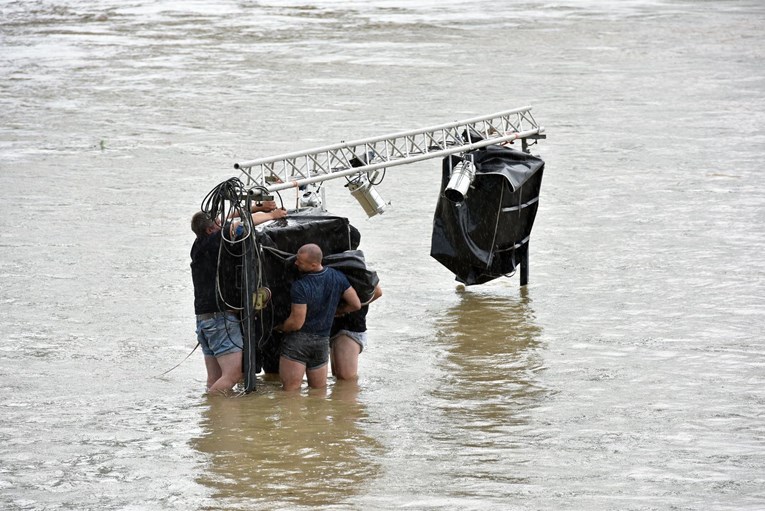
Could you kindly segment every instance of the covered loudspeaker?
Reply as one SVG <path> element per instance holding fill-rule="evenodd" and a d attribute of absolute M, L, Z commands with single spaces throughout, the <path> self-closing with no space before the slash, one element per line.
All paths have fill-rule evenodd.
<path fill-rule="evenodd" d="M 518 264 L 527 262 L 529 238 L 537 210 L 544 164 L 543 160 L 524 152 L 497 146 L 490 146 L 462 156 L 447 156 L 442 163 L 442 177 L 441 192 L 435 213 L 431 245 L 431 256 L 455 274 L 457 280 L 467 285 L 482 284 L 501 276 L 513 273 Z M 463 160 L 472 160 L 474 171 L 473 181 L 461 202 L 454 202 L 446 197 L 445 193 L 454 169 L 463 168 Z"/>

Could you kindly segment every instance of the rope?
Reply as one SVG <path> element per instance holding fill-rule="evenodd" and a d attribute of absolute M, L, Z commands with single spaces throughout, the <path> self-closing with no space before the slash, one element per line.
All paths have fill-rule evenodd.
<path fill-rule="evenodd" d="M 199 346 L 199 342 L 197 342 L 197 343 L 190 353 L 180 362 L 173 367 L 162 373 L 153 377 L 158 378 L 159 378 L 165 375 L 178 367 L 190 357 Z"/>
<path fill-rule="evenodd" d="M 501 189 L 501 193 L 498 205 L 499 208 L 496 215 L 496 221 L 491 246 L 490 256 L 485 269 L 489 269 L 493 261 L 495 245 L 496 237 L 498 230 L 498 225 L 500 220 L 500 216 L 502 211 L 502 207 L 504 192 L 504 183 L 502 183 Z"/>

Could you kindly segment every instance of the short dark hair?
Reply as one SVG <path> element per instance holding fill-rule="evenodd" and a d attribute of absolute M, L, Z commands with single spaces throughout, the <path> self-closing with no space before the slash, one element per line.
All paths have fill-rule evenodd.
<path fill-rule="evenodd" d="M 207 233 L 207 229 L 215 223 L 213 221 L 208 214 L 203 211 L 199 211 L 194 214 L 191 220 L 191 230 L 195 233 L 198 238 L 204 237 Z"/>
<path fill-rule="evenodd" d="M 305 244 L 299 248 L 297 254 L 303 254 L 308 262 L 314 264 L 321 264 L 323 258 L 323 254 L 321 249 L 318 245 L 314 244 Z"/>

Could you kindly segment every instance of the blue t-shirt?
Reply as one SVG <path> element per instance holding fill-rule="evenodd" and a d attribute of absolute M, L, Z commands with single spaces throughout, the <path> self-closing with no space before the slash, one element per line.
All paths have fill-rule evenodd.
<path fill-rule="evenodd" d="M 329 267 L 324 267 L 322 271 L 305 274 L 291 285 L 291 301 L 295 304 L 307 304 L 306 319 L 300 331 L 320 335 L 329 336 L 331 326 L 343 293 L 351 286 L 344 273 Z"/>

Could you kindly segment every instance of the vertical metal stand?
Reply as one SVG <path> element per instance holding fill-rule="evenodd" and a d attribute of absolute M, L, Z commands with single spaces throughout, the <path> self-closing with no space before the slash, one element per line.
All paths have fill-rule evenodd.
<path fill-rule="evenodd" d="M 525 286 L 528 284 L 529 270 L 529 241 L 527 241 L 521 249 L 520 272 L 520 286 Z"/>
<path fill-rule="evenodd" d="M 257 247 L 255 241 L 254 225 L 248 213 L 247 219 L 242 218 L 249 234 L 242 247 L 241 261 L 242 267 L 241 280 L 242 300 L 241 323 L 243 338 L 243 354 L 242 366 L 244 378 L 245 393 L 249 393 L 255 390 L 256 384 L 256 375 L 258 371 L 257 358 L 257 316 L 254 312 L 254 295 L 257 291 L 258 273 L 259 269 L 254 266 Z M 245 199 L 245 211 L 250 212 L 252 208 L 252 195 L 248 194 Z"/>

